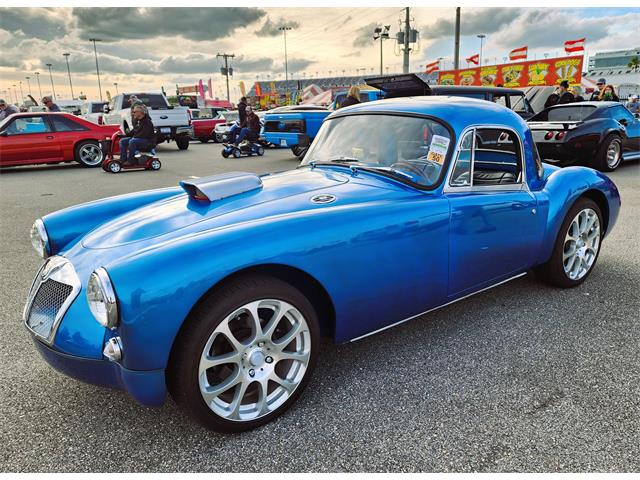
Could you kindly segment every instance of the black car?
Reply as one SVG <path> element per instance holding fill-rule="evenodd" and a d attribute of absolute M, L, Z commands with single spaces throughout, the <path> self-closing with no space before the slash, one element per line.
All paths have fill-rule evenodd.
<path fill-rule="evenodd" d="M 582 163 L 602 171 L 613 171 L 625 160 L 640 159 L 640 120 L 632 114 L 620 102 L 580 102 L 553 106 L 538 113 L 528 121 L 541 158 L 552 163 L 564 165 Z"/>
<path fill-rule="evenodd" d="M 445 96 L 454 96 L 487 100 L 509 108 L 517 113 L 526 120 L 534 115 L 534 111 L 531 107 L 522 90 L 509 88 L 485 86 L 430 85 L 415 74 L 403 74 L 399 75 L 365 78 L 366 84 L 383 91 L 383 98 L 395 98 L 399 97 L 433 95 Z"/>

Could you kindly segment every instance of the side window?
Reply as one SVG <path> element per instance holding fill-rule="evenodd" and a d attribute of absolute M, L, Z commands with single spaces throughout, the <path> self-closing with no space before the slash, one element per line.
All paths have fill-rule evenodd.
<path fill-rule="evenodd" d="M 76 122 L 65 117 L 59 116 L 53 116 L 52 121 L 55 130 L 58 132 L 83 131 L 88 129 Z"/>
<path fill-rule="evenodd" d="M 453 171 L 451 176 L 450 185 L 455 186 L 471 186 L 471 167 L 473 155 L 473 150 L 475 147 L 475 130 L 471 130 L 466 133 L 461 142 L 460 148 Z"/>
<path fill-rule="evenodd" d="M 499 105 L 507 107 L 507 99 L 506 95 L 495 95 L 493 98 L 494 103 L 498 104 Z"/>
<path fill-rule="evenodd" d="M 35 133 L 46 133 L 51 131 L 48 124 L 43 117 L 19 117 L 9 124 L 5 130 L 8 135 L 34 134 Z"/>
<path fill-rule="evenodd" d="M 629 123 L 633 122 L 635 118 L 629 111 L 626 107 L 622 106 L 617 106 L 612 109 L 612 115 L 614 119 L 618 121 L 625 120 Z"/>
<path fill-rule="evenodd" d="M 522 153 L 517 135 L 509 130 L 497 129 L 478 129 L 467 133 L 462 141 L 456 164 L 452 173 L 450 182 L 450 186 L 470 186 L 475 187 L 516 184 L 521 183 L 523 179 L 522 170 Z"/>

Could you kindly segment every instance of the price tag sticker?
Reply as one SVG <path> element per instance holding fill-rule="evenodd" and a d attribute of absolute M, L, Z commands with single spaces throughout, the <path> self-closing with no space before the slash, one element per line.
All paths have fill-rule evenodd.
<path fill-rule="evenodd" d="M 427 159 L 427 160 L 443 165 L 449 145 L 450 139 L 446 137 L 438 135 L 433 135 Z"/>

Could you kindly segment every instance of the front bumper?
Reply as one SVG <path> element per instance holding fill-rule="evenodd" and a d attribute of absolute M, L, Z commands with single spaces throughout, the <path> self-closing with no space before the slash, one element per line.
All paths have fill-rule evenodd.
<path fill-rule="evenodd" d="M 163 405 L 166 395 L 165 370 L 139 371 L 129 370 L 123 367 L 118 363 L 102 360 L 93 359 L 70 355 L 60 352 L 46 345 L 32 336 L 34 344 L 43 358 L 55 369 L 64 374 L 90 384 L 119 389 L 127 391 L 141 405 L 157 407 Z"/>

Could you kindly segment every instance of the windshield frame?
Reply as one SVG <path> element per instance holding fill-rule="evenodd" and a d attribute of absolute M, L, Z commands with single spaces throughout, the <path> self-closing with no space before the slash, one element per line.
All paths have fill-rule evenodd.
<path fill-rule="evenodd" d="M 454 130 L 449 123 L 442 119 L 433 115 L 393 110 L 387 111 L 378 110 L 374 111 L 342 112 L 338 110 L 323 121 L 323 125 L 337 118 L 367 115 L 375 115 L 408 117 L 431 120 L 437 122 L 446 128 L 450 136 L 450 140 L 445 159 L 438 178 L 432 185 L 422 185 L 412 181 L 407 177 L 396 175 L 388 171 L 355 163 L 341 163 L 333 161 L 321 161 L 301 164 L 298 168 L 325 165 L 344 167 L 377 174 L 400 182 L 418 190 L 427 191 L 435 190 L 441 186 L 450 166 L 452 156 L 457 144 L 457 137 Z M 303 163 L 308 157 L 306 154 Z"/>

